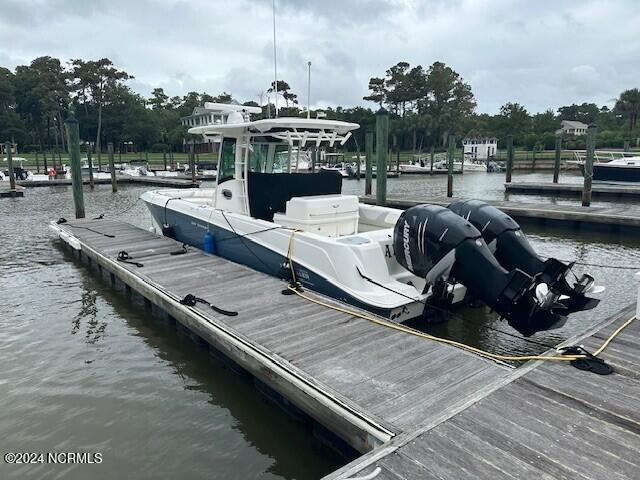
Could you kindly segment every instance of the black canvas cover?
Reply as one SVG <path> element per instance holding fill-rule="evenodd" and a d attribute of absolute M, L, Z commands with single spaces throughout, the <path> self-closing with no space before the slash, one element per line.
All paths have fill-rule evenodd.
<path fill-rule="evenodd" d="M 273 221 L 274 213 L 278 212 L 284 213 L 286 209 L 286 202 L 294 197 L 335 194 L 341 194 L 342 178 L 339 172 L 331 172 L 322 171 L 314 174 L 304 173 L 270 173 L 248 172 L 248 189 L 250 213 L 252 217 L 269 221 Z"/>

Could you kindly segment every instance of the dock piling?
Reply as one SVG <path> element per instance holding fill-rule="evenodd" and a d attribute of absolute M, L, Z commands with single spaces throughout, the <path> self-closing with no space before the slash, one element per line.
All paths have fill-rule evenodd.
<path fill-rule="evenodd" d="M 553 183 L 558 183 L 559 179 L 559 174 L 561 157 L 562 145 L 562 139 L 561 135 L 556 135 L 555 142 L 555 153 L 554 166 L 553 179 Z"/>
<path fill-rule="evenodd" d="M 107 146 L 108 148 L 108 154 L 110 174 L 111 176 L 112 192 L 115 193 L 117 192 L 117 182 L 115 169 L 114 162 L 114 146 L 112 142 L 109 142 Z"/>
<path fill-rule="evenodd" d="M 448 138 L 448 161 L 447 163 L 448 167 L 447 178 L 447 197 L 453 197 L 453 169 L 455 149 L 455 135 L 450 134 Z"/>
<path fill-rule="evenodd" d="M 87 159 L 89 170 L 89 181 L 90 189 L 93 190 L 95 186 L 94 184 L 93 167 L 91 149 L 90 143 L 87 143 Z"/>
<path fill-rule="evenodd" d="M 164 171 L 168 170 L 167 169 L 167 155 L 166 151 L 164 152 L 163 153 L 163 159 Z"/>
<path fill-rule="evenodd" d="M 512 174 L 514 154 L 513 145 L 513 135 L 509 134 L 507 137 L 507 153 L 506 176 L 506 183 L 510 183 L 512 179 Z"/>
<path fill-rule="evenodd" d="M 67 134 L 67 143 L 69 151 L 69 158 L 71 166 L 73 195 L 75 210 L 75 214 L 76 218 L 85 218 L 85 211 L 83 193 L 83 184 L 80 161 L 79 129 L 78 122 L 74 117 L 70 117 L 65 121 L 65 125 Z"/>
<path fill-rule="evenodd" d="M 193 142 L 189 144 L 189 167 L 191 175 L 191 179 L 194 184 L 196 181 L 195 161 L 194 144 Z"/>
<path fill-rule="evenodd" d="M 376 182 L 376 204 L 382 206 L 386 206 L 387 167 L 388 161 L 388 142 L 389 120 L 389 114 L 384 108 L 380 108 L 376 113 L 376 157 L 377 161 Z"/>
<path fill-rule="evenodd" d="M 630 150 L 630 140 L 625 140 L 624 143 L 624 152 L 629 152 Z"/>
<path fill-rule="evenodd" d="M 9 172 L 10 190 L 15 192 L 16 188 L 15 177 L 15 173 L 13 168 L 12 147 L 12 142 L 5 142 L 5 148 L 7 156 L 7 164 Z"/>
<path fill-rule="evenodd" d="M 433 171 L 435 154 L 435 146 L 432 145 L 430 151 L 430 174 L 433 175 Z"/>
<path fill-rule="evenodd" d="M 372 165 L 374 150 L 373 144 L 374 142 L 374 135 L 372 131 L 367 131 L 365 135 L 365 195 L 371 195 L 372 191 Z"/>
<path fill-rule="evenodd" d="M 587 128 L 586 149 L 586 159 L 584 167 L 584 182 L 582 196 L 582 206 L 590 206 L 592 194 L 593 161 L 594 160 L 595 148 L 596 126 L 592 124 Z"/>

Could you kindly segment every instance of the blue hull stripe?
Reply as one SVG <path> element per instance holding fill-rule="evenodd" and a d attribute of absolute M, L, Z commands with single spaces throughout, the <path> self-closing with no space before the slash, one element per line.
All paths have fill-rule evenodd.
<path fill-rule="evenodd" d="M 148 204 L 151 214 L 159 225 L 167 224 L 173 228 L 176 240 L 200 249 L 204 249 L 204 235 L 209 231 L 213 234 L 216 240 L 216 255 L 278 278 L 289 279 L 289 273 L 286 267 L 287 258 L 253 241 L 248 237 L 239 237 L 231 231 L 210 223 L 205 228 L 203 220 L 193 218 L 185 214 L 167 209 L 157 205 Z M 386 318 L 390 317 L 392 309 L 383 309 L 374 307 L 359 300 L 333 284 L 317 273 L 302 267 L 295 267 L 297 280 L 306 288 L 343 302 L 371 312 Z"/>

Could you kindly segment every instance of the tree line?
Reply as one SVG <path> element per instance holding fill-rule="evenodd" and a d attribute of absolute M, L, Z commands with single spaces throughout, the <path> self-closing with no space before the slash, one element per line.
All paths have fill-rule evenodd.
<path fill-rule="evenodd" d="M 93 60 L 73 59 L 65 64 L 53 57 L 43 56 L 12 70 L 0 67 L 0 140 L 17 142 L 21 151 L 54 149 L 67 150 L 63 122 L 72 112 L 79 121 L 81 138 L 100 152 L 109 141 L 117 145 L 133 144 L 137 150 L 182 150 L 185 141 L 193 139 L 179 120 L 207 101 L 225 103 L 236 101 L 227 91 L 215 96 L 202 92 L 190 92 L 183 96 L 169 97 L 162 88 L 154 88 L 147 97 L 133 91 L 126 83 L 134 76 L 116 67 L 108 58 Z M 574 104 L 531 114 L 521 103 L 506 102 L 495 115 L 475 112 L 476 102 L 471 86 L 452 68 L 441 62 L 435 62 L 427 68 L 420 65 L 412 66 L 407 62 L 399 62 L 380 76 L 371 78 L 368 84 L 369 94 L 363 98 L 375 104 L 375 109 L 384 108 L 390 112 L 390 145 L 395 149 L 423 151 L 432 147 L 443 148 L 450 133 L 458 138 L 469 136 L 496 137 L 503 145 L 507 135 L 513 135 L 515 145 L 532 150 L 553 149 L 556 131 L 564 119 L 598 125 L 597 147 L 622 147 L 627 140 L 639 138 L 640 92 L 637 88 L 626 90 L 620 94 L 613 108 L 592 103 Z M 365 131 L 375 128 L 374 108 L 338 106 L 322 110 L 329 118 L 359 123 L 362 127 L 353 135 L 359 147 L 363 145 Z M 277 90 L 284 100 L 280 116 L 307 115 L 298 103 L 298 98 L 286 81 L 278 79 Z M 267 92 L 268 104 L 263 109 L 262 117 L 273 115 L 273 82 Z M 584 148 L 584 137 L 567 137 L 564 148 Z M 243 104 L 257 106 L 258 102 L 250 101 Z"/>

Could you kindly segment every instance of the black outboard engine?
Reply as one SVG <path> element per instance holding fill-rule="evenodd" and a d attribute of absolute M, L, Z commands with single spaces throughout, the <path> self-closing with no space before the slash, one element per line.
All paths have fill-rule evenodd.
<path fill-rule="evenodd" d="M 535 295 L 535 280 L 520 269 L 507 270 L 501 266 L 493 255 L 476 227 L 450 210 L 436 205 L 420 205 L 410 208 L 402 213 L 395 226 L 393 241 L 395 256 L 400 264 L 413 273 L 426 279 L 427 285 L 432 287 L 432 292 L 447 292 L 446 288 L 435 288 L 442 283 L 453 284 L 458 282 L 466 286 L 470 293 L 485 303 L 508 321 L 510 325 L 526 336 L 551 327 L 563 319 L 550 309 L 541 309 Z"/>
<path fill-rule="evenodd" d="M 540 258 L 530 245 L 520 227 L 512 218 L 500 210 L 480 200 L 470 200 L 452 203 L 448 208 L 474 225 L 481 233 L 483 238 L 500 264 L 507 270 L 519 269 L 536 279 L 537 284 L 547 284 L 548 292 L 545 299 L 539 298 L 539 302 L 547 303 L 551 308 L 563 309 L 565 314 L 592 309 L 599 303 L 598 299 L 586 297 L 585 294 L 593 284 L 594 278 L 586 274 L 572 286 L 568 283 L 566 276 L 571 266 L 565 264 L 554 258 L 544 260 Z M 569 297 L 559 300 L 560 294 Z"/>

